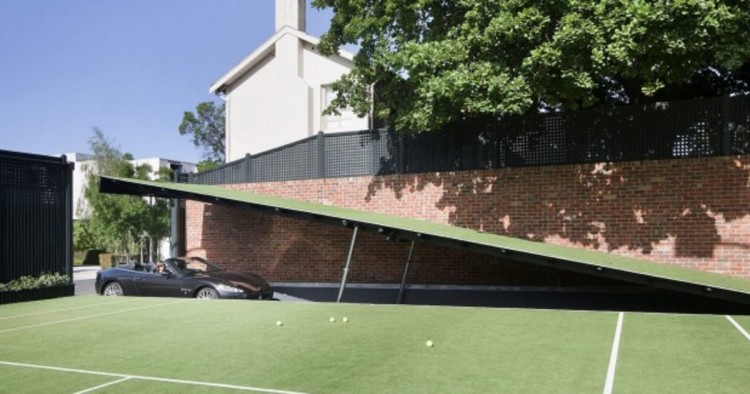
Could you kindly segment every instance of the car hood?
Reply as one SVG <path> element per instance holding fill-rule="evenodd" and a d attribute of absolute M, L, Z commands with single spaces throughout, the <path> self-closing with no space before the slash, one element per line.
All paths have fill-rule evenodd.
<path fill-rule="evenodd" d="M 269 283 L 258 275 L 250 273 L 239 273 L 227 271 L 217 271 L 213 272 L 202 273 L 194 277 L 201 277 L 212 278 L 223 282 L 227 282 L 233 285 L 244 288 L 249 288 L 254 291 L 271 289 Z"/>

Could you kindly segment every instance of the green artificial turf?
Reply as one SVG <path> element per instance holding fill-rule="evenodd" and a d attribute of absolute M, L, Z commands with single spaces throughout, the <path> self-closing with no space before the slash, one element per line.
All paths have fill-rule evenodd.
<path fill-rule="evenodd" d="M 750 332 L 750 316 L 734 316 L 735 321 L 739 323 L 749 334 Z"/>
<path fill-rule="evenodd" d="M 614 391 L 641 393 L 649 392 L 660 393 L 744 393 L 750 388 L 750 343 L 722 316 L 651 315 L 643 314 L 626 314 L 623 324 L 623 332 Z"/>
<path fill-rule="evenodd" d="M 0 365 L 0 392 L 7 393 L 74 393 L 109 382 L 115 379 L 109 377 L 83 374 L 73 374 L 66 372 L 43 370 Z"/>
<path fill-rule="evenodd" d="M 425 235 L 446 238 L 465 243 L 522 252 L 550 258 L 570 261 L 594 267 L 600 267 L 689 283 L 715 288 L 720 288 L 750 295 L 750 280 L 743 279 L 670 265 L 654 263 L 618 255 L 514 238 L 443 224 L 327 205 L 236 190 L 210 185 L 158 182 L 120 178 L 109 178 L 119 182 L 193 193 L 245 203 L 334 218 L 386 228 L 400 229 Z"/>
<path fill-rule="evenodd" d="M 475 308 L 232 301 L 203 301 L 160 298 L 110 298 L 88 296 L 0 306 L 0 361 L 123 374 L 312 393 L 453 393 L 522 392 L 602 393 L 618 315 L 614 313 Z M 619 361 L 614 386 L 616 392 L 717 392 L 719 382 L 727 393 L 750 384 L 746 368 L 750 355 L 750 343 L 722 316 L 653 315 L 625 313 Z M 0 364 L 1 392 L 74 392 L 121 379 L 68 372 L 41 370 Z M 95 391 L 99 393 L 140 392 L 237 392 L 232 389 L 133 379 Z M 434 341 L 434 347 L 426 347 L 426 340 Z M 737 317 L 744 325 L 750 318 Z"/>

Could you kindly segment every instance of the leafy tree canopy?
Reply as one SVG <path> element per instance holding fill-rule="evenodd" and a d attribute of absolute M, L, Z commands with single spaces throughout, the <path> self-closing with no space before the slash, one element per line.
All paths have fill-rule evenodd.
<path fill-rule="evenodd" d="M 362 116 L 370 111 L 373 96 L 375 116 L 400 130 L 417 131 L 434 130 L 447 124 L 474 119 L 491 119 L 543 109 L 552 110 L 719 95 L 731 92 L 747 92 L 750 73 L 750 6 L 746 0 L 678 0 L 672 1 L 566 0 L 312 0 L 317 8 L 331 7 L 334 13 L 329 31 L 323 35 L 319 48 L 326 54 L 334 53 L 341 45 L 354 44 L 361 48 L 355 58 L 355 69 L 333 85 L 339 95 L 330 108 L 350 106 Z"/>
<path fill-rule="evenodd" d="M 168 200 L 156 199 L 147 200 L 139 196 L 105 194 L 99 193 L 99 175 L 147 179 L 152 170 L 148 164 L 134 166 L 128 161 L 133 155 L 121 153 L 99 128 L 94 128 L 89 144 L 94 155 L 93 164 L 87 170 L 87 186 L 85 196 L 89 203 L 92 211 L 89 219 L 81 222 L 76 231 L 81 231 L 79 240 L 85 240 L 89 248 L 105 249 L 117 253 L 135 254 L 139 250 L 141 237 L 146 234 L 152 238 L 152 245 L 156 247 L 157 241 L 170 235 L 170 217 Z M 159 169 L 156 177 L 160 180 L 169 180 L 172 172 L 168 169 Z M 152 255 L 156 255 L 153 249 Z"/>
<path fill-rule="evenodd" d="M 210 170 L 219 167 L 222 163 L 221 161 L 215 160 L 206 159 L 201 161 L 196 165 L 197 169 L 198 172 L 202 172 Z"/>
<path fill-rule="evenodd" d="M 195 146 L 200 147 L 204 149 L 204 156 L 208 161 L 219 162 L 223 162 L 225 157 L 225 104 L 217 105 L 213 102 L 203 102 L 197 105 L 195 112 L 185 111 L 178 129 L 180 135 L 190 135 Z"/>

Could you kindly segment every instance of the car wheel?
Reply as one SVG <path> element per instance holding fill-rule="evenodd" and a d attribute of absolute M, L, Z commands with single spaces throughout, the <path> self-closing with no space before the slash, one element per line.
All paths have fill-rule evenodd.
<path fill-rule="evenodd" d="M 118 282 L 109 282 L 104 288 L 102 294 L 105 296 L 122 296 L 124 295 L 123 290 L 121 286 Z"/>
<path fill-rule="evenodd" d="M 210 287 L 205 287 L 200 289 L 199 289 L 196 294 L 196 298 L 201 299 L 215 299 L 219 298 L 217 291 Z"/>

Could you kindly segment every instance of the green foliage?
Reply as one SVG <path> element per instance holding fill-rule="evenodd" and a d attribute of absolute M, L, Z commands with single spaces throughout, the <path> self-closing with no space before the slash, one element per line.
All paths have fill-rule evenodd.
<path fill-rule="evenodd" d="M 197 167 L 197 171 L 200 172 L 207 171 L 216 168 L 223 163 L 219 162 L 221 161 L 209 160 L 208 159 L 199 162 L 196 167 Z"/>
<path fill-rule="evenodd" d="M 157 172 L 156 176 L 156 180 L 159 181 L 172 181 L 173 179 L 173 172 L 170 168 L 166 167 L 161 167 Z"/>
<path fill-rule="evenodd" d="M 420 0 L 407 2 L 399 0 L 313 0 L 315 8 L 331 7 L 335 13 L 329 30 L 322 38 L 319 48 L 329 55 L 345 44 L 359 45 L 354 70 L 333 85 L 339 95 L 326 112 L 334 112 L 336 107 L 350 106 L 362 116 L 371 109 L 370 97 L 374 96 L 374 115 L 400 130 L 419 132 L 473 119 L 497 119 L 503 116 L 547 109 L 570 109 L 607 104 L 618 104 L 710 96 L 750 90 L 750 7 L 746 1 L 722 0 L 632 1 L 602 0 Z"/>
<path fill-rule="evenodd" d="M 203 102 L 197 105 L 195 112 L 184 111 L 183 117 L 178 129 L 180 135 L 192 135 L 192 141 L 196 147 L 200 147 L 204 149 L 204 157 L 209 160 L 223 162 L 225 157 L 225 104 L 216 106 L 214 102 Z"/>
<path fill-rule="evenodd" d="M 95 249 L 97 245 L 97 239 L 96 234 L 91 231 L 90 221 L 86 219 L 82 219 L 74 221 L 73 226 L 73 245 L 76 252 L 89 250 L 91 249 Z"/>
<path fill-rule="evenodd" d="M 170 209 L 168 200 L 155 198 L 145 199 L 138 196 L 103 194 L 99 192 L 99 180 L 98 176 L 102 175 L 143 179 L 148 179 L 151 167 L 145 164 L 135 167 L 125 159 L 126 155 L 121 154 L 111 141 L 107 140 L 101 130 L 94 128 L 94 134 L 89 142 L 94 153 L 94 166 L 89 169 L 85 195 L 92 209 L 92 215 L 86 226 L 87 233 L 92 235 L 94 242 L 86 249 L 102 249 L 124 254 L 138 254 L 142 236 L 146 234 L 152 237 L 154 249 L 158 240 L 168 236 L 170 232 Z M 158 172 L 159 179 L 168 178 L 172 172 L 168 170 Z M 151 252 L 156 256 L 156 250 Z"/>
<path fill-rule="evenodd" d="M 23 276 L 5 284 L 0 284 L 0 291 L 14 291 L 52 287 L 70 284 L 71 280 L 69 276 L 65 274 L 55 273 L 42 273 L 39 277 Z"/>

